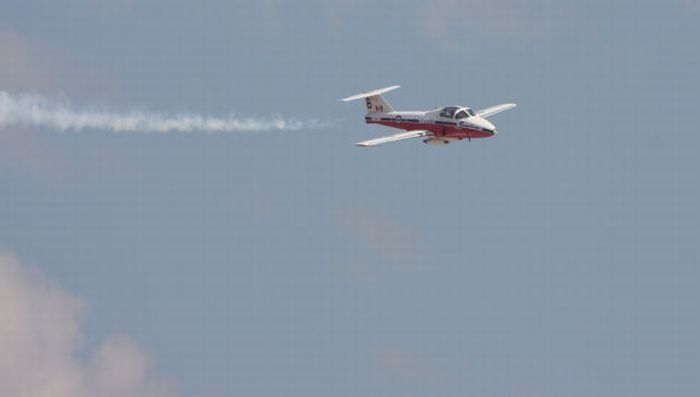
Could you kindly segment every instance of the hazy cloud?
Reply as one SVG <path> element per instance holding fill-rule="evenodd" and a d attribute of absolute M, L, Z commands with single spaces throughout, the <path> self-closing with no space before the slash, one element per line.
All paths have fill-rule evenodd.
<path fill-rule="evenodd" d="M 58 66 L 56 62 L 48 59 L 47 49 L 11 30 L 0 28 L 0 88 L 5 89 L 56 89 L 58 80 Z"/>
<path fill-rule="evenodd" d="M 353 20 L 357 15 L 349 13 L 360 11 L 377 5 L 370 0 L 307 0 L 308 7 L 312 7 L 323 16 L 317 22 L 335 30 L 340 24 Z M 277 39 L 285 38 L 284 33 L 289 29 L 290 25 L 296 22 L 295 20 L 289 21 L 289 12 L 299 8 L 298 3 L 290 0 L 257 0 L 254 4 L 258 7 L 259 17 L 265 27 L 264 34 Z"/>
<path fill-rule="evenodd" d="M 424 378 L 432 374 L 433 371 L 427 361 L 418 354 L 412 351 L 401 349 L 395 349 L 393 350 L 384 350 L 377 353 L 374 358 L 374 371 L 377 376 L 384 377 L 417 378 Z"/>
<path fill-rule="evenodd" d="M 429 38 L 445 48 L 454 50 L 477 49 L 486 39 L 490 42 L 494 39 L 510 40 L 515 39 L 545 39 L 549 37 L 556 37 L 556 33 L 567 27 L 573 15 L 573 1 L 540 0 L 531 2 L 524 2 L 516 0 L 432 0 L 418 10 L 417 17 L 423 30 Z"/>
<path fill-rule="evenodd" d="M 96 93 L 101 95 L 107 93 L 111 96 L 120 94 L 114 83 L 104 70 L 88 62 L 66 54 L 65 49 L 29 38 L 14 30 L 0 26 L 0 89 L 8 91 L 37 91 L 83 93 L 89 93 L 94 97 Z"/>
<path fill-rule="evenodd" d="M 69 166 L 69 160 L 60 153 L 51 148 L 49 144 L 30 132 L 22 129 L 12 128 L 0 128 L 0 164 L 16 172 L 21 172 L 33 177 L 52 183 L 57 183 L 63 180 Z"/>
<path fill-rule="evenodd" d="M 334 221 L 341 230 L 348 232 L 368 245 L 385 258 L 405 264 L 414 264 L 416 259 L 416 240 L 411 227 L 399 220 L 376 209 L 364 206 L 348 206 L 336 209 L 334 213 Z"/>
<path fill-rule="evenodd" d="M 172 383 L 154 374 L 148 356 L 126 336 L 111 337 L 93 352 L 84 352 L 81 348 L 80 321 L 86 305 L 43 276 L 38 270 L 25 266 L 15 257 L 6 253 L 0 253 L 0 395 L 19 397 L 170 397 L 177 395 Z"/>
<path fill-rule="evenodd" d="M 114 92 L 109 85 L 94 77 L 96 72 L 85 73 L 73 66 L 67 66 L 59 49 L 52 48 L 27 38 L 12 30 L 0 27 L 0 90 L 9 90 L 62 92 L 66 90 L 77 92 Z M 15 126 L 0 126 L 0 165 L 29 174 L 45 181 L 56 182 L 63 178 L 70 160 L 30 130 Z"/>
<path fill-rule="evenodd" d="M 89 6 L 100 12 L 110 14 L 123 14 L 132 11 L 140 0 L 77 0 L 83 4 Z"/>
<path fill-rule="evenodd" d="M 688 10 L 696 14 L 700 15 L 700 1 L 696 0 L 676 0 L 677 5 L 678 4 L 686 10 Z"/>

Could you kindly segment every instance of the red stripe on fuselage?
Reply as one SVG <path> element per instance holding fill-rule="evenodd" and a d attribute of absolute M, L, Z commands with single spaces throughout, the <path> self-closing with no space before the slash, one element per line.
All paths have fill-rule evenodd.
<path fill-rule="evenodd" d="M 377 124 L 393 128 L 401 129 L 409 131 L 414 130 L 426 130 L 431 132 L 434 136 L 457 139 L 469 139 L 493 137 L 493 133 L 466 128 L 459 128 L 454 125 L 447 125 L 431 123 L 397 122 L 393 121 L 366 120 L 366 124 Z"/>

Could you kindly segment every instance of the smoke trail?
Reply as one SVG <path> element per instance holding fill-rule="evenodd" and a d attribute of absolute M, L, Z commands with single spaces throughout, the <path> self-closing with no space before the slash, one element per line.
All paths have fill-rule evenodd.
<path fill-rule="evenodd" d="M 97 110 L 74 110 L 69 102 L 50 99 L 36 94 L 23 94 L 14 96 L 4 91 L 0 91 L 0 127 L 15 126 L 52 128 L 62 131 L 80 131 L 86 129 L 96 129 L 114 132 L 159 133 L 176 132 L 203 132 L 207 133 L 230 132 L 283 131 L 295 131 L 303 129 L 323 127 L 323 123 L 316 120 L 303 121 L 295 119 L 286 119 L 279 116 L 272 116 L 265 118 L 242 118 L 231 116 L 221 118 L 187 114 L 170 116 L 149 112 L 138 112 L 116 113 Z"/>

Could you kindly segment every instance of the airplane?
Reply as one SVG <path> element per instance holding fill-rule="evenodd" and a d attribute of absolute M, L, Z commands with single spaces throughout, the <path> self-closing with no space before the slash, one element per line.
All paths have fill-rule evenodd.
<path fill-rule="evenodd" d="M 365 92 L 339 100 L 345 102 L 364 99 L 367 112 L 365 118 L 366 124 L 377 124 L 407 131 L 357 143 L 356 146 L 371 147 L 413 138 L 426 138 L 422 141 L 427 144 L 443 145 L 464 139 L 485 138 L 495 136 L 497 131 L 494 125 L 485 118 L 512 108 L 517 104 L 503 104 L 475 111 L 465 106 L 449 106 L 427 111 L 395 111 L 381 95 L 401 87 L 396 85 L 389 87 Z"/>

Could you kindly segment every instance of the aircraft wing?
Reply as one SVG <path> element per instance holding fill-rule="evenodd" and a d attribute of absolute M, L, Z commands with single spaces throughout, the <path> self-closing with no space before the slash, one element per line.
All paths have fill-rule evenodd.
<path fill-rule="evenodd" d="M 341 101 L 347 102 L 355 100 L 366 98 L 383 94 L 400 88 L 401 87 L 398 85 L 393 86 L 380 89 L 365 92 L 345 98 L 339 100 Z"/>
<path fill-rule="evenodd" d="M 387 136 L 377 138 L 357 143 L 356 146 L 366 147 L 370 147 L 377 146 L 382 144 L 415 138 L 422 137 L 430 135 L 430 132 L 425 130 L 412 130 L 414 131 L 409 131 Z"/>
<path fill-rule="evenodd" d="M 477 116 L 482 117 L 487 117 L 516 107 L 516 104 L 500 104 L 502 105 L 498 105 L 484 109 L 478 110 L 476 113 Z"/>

